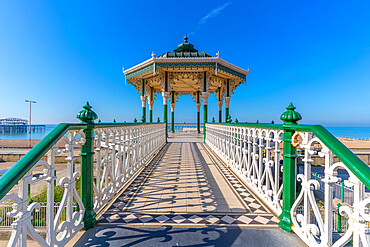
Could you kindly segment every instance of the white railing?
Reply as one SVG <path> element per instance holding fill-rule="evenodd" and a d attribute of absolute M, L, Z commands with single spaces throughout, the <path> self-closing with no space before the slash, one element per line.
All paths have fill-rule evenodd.
<path fill-rule="evenodd" d="M 295 132 L 292 140 L 298 140 L 293 144 L 304 149 L 304 173 L 296 176 L 302 188 L 291 209 L 291 217 L 293 222 L 292 229 L 308 246 L 343 246 L 352 241 L 354 246 L 370 246 L 369 234 L 370 208 L 370 198 L 365 198 L 365 185 L 341 162 L 333 163 L 333 153 L 326 147 L 322 141 L 308 132 Z M 206 124 L 206 142 L 231 169 L 277 214 L 282 213 L 282 197 L 283 187 L 281 183 L 281 171 L 280 166 L 283 130 L 228 125 Z M 337 169 L 345 169 L 349 175 L 349 179 L 344 181 L 345 185 L 353 189 L 354 193 L 354 201 L 351 206 L 340 206 L 340 214 L 348 219 L 348 227 L 343 235 L 333 243 L 333 185 L 342 180 L 337 175 Z M 311 178 L 311 165 L 313 161 L 310 156 L 314 154 L 318 154 L 325 159 L 324 200 L 324 214 L 320 213 L 313 191 L 321 189 L 318 181 Z"/>
<path fill-rule="evenodd" d="M 296 132 L 292 138 L 299 140 L 295 145 L 304 149 L 304 174 L 298 174 L 297 179 L 301 184 L 302 188 L 301 191 L 292 207 L 291 214 L 293 222 L 293 229 L 308 245 L 327 246 L 343 246 L 352 240 L 354 246 L 370 246 L 368 221 L 370 221 L 369 207 L 370 205 L 370 198 L 364 198 L 365 187 L 361 181 L 341 162 L 334 163 L 333 154 L 318 137 L 314 137 L 310 132 Z M 354 192 L 353 204 L 349 206 L 341 206 L 339 211 L 341 215 L 349 218 L 349 224 L 346 233 L 333 243 L 332 235 L 333 229 L 333 188 L 334 184 L 343 180 L 338 176 L 337 169 L 343 169 L 347 171 L 349 175 L 348 180 L 344 180 L 344 184 L 348 187 L 352 188 Z M 311 165 L 313 161 L 310 156 L 317 154 L 325 159 L 325 177 L 322 181 L 324 182 L 324 207 L 325 211 L 323 217 L 320 213 L 317 205 L 315 196 L 313 192 L 320 189 L 320 185 L 318 181 L 311 178 Z M 317 224 L 311 224 L 311 217 L 310 210 L 314 210 L 314 217 Z M 303 214 L 296 211 L 301 204 L 304 209 Z"/>
<path fill-rule="evenodd" d="M 95 141 L 96 147 L 95 151 L 96 157 L 95 172 L 96 180 L 94 183 L 94 190 L 95 194 L 94 203 L 94 211 L 99 211 L 105 204 L 136 172 L 141 167 L 164 145 L 166 141 L 164 124 L 155 124 L 149 125 L 124 127 L 103 129 L 95 129 Z"/>
<path fill-rule="evenodd" d="M 80 178 L 80 173 L 74 171 L 76 160 L 75 154 L 79 153 L 79 146 L 84 144 L 86 139 L 83 130 L 69 130 L 67 136 L 61 137 L 58 141 L 47 153 L 47 161 L 39 160 L 17 184 L 18 194 L 9 193 L 0 200 L 0 204 L 12 205 L 12 210 L 6 214 L 6 220 L 10 221 L 9 218 L 14 218 L 11 224 L 12 233 L 7 246 L 27 246 L 27 234 L 41 246 L 65 246 L 84 226 L 83 219 L 85 211 L 84 206 L 76 188 L 76 179 Z M 146 124 L 144 125 L 131 125 L 120 127 L 104 128 L 100 127 L 95 129 L 95 161 L 94 185 L 95 199 L 94 210 L 99 211 L 112 196 L 137 172 L 166 141 L 164 124 Z M 29 202 L 29 186 L 37 186 L 41 190 L 46 188 L 46 211 L 45 215 L 46 237 L 45 239 L 34 229 L 38 227 L 34 220 L 35 211 L 40 211 L 42 202 Z M 66 153 L 66 171 L 56 173 L 55 164 L 55 156 L 62 153 Z M 54 193 L 56 186 L 64 188 L 61 203 L 55 204 Z M 42 183 L 46 184 L 43 188 Z M 7 176 L 6 172 L 3 176 Z"/>
<path fill-rule="evenodd" d="M 281 173 L 281 168 L 280 164 L 281 156 L 282 130 L 275 130 L 255 128 L 240 127 L 224 125 L 206 124 L 206 142 L 231 169 L 242 178 L 249 187 L 274 210 L 276 214 L 280 214 L 282 210 L 281 206 L 282 184 L 280 181 Z"/>
<path fill-rule="evenodd" d="M 63 136 L 52 149 L 50 149 L 47 155 L 47 161 L 41 160 L 27 172 L 27 173 L 18 183 L 18 195 L 12 194 L 7 194 L 0 202 L 1 203 L 9 200 L 13 202 L 13 210 L 6 215 L 12 217 L 16 219 L 11 223 L 12 231 L 8 246 L 27 246 L 27 234 L 41 246 L 52 246 L 56 245 L 61 246 L 66 244 L 83 226 L 83 218 L 85 210 L 80 197 L 77 192 L 75 185 L 76 179 L 81 175 L 77 172 L 73 172 L 74 163 L 75 158 L 74 153 L 76 145 L 80 145 L 85 143 L 84 131 L 69 131 L 67 136 Z M 42 181 L 46 182 L 47 192 L 46 223 L 47 233 L 45 239 L 37 232 L 32 224 L 32 214 L 34 210 L 40 210 L 40 202 L 33 202 L 29 204 L 28 198 L 28 186 Z M 57 212 L 54 212 L 54 182 L 58 178 L 55 174 L 55 156 L 61 152 L 66 153 L 67 169 L 66 176 L 59 178 L 59 186 L 64 188 L 63 196 Z M 36 175 L 35 169 L 39 164 L 44 168 L 41 175 Z M 64 149 L 58 146 L 61 142 L 66 142 Z M 79 210 L 73 207 L 74 200 L 77 203 Z M 63 214 L 66 220 L 61 220 Z M 79 141 L 77 137 L 80 136 Z"/>
<path fill-rule="evenodd" d="M 39 210 L 35 210 L 32 215 L 32 225 L 36 228 L 46 228 L 46 215 L 47 203 L 45 202 L 40 202 L 40 206 Z M 2 220 L 0 224 L 0 228 L 10 228 L 14 220 L 14 218 L 12 217 L 8 217 L 7 214 L 13 210 L 12 206 L 14 204 L 8 201 L 1 204 L 0 205 L 0 217 Z M 54 212 L 55 214 L 58 210 L 60 206 L 60 202 L 55 202 L 54 205 Z M 77 209 L 77 205 L 75 203 L 73 206 L 74 211 L 78 210 Z M 65 215 L 62 215 L 60 221 L 65 221 Z"/>

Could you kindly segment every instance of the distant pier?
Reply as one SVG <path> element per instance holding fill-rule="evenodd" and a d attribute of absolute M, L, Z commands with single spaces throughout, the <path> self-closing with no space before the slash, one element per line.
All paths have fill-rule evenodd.
<path fill-rule="evenodd" d="M 29 129 L 28 121 L 23 119 L 17 118 L 8 118 L 4 119 L 0 119 L 0 133 L 26 133 L 30 130 Z M 46 127 L 46 125 L 31 125 L 31 131 L 34 132 L 40 132 L 45 131 Z"/>

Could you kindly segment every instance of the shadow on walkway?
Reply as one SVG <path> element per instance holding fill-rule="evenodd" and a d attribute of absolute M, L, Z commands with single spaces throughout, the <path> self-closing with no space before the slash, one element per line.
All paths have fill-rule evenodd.
<path fill-rule="evenodd" d="M 138 227 L 134 228 L 130 227 L 105 227 L 101 226 L 89 230 L 84 234 L 74 246 L 78 247 L 83 246 L 160 246 L 235 246 L 289 246 L 305 246 L 297 236 L 287 233 L 279 229 L 264 229 L 230 228 L 178 228 L 170 226 L 164 227 Z"/>

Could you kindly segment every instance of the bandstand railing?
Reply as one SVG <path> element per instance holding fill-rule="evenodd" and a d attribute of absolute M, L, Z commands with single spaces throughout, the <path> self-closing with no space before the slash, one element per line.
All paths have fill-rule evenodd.
<path fill-rule="evenodd" d="M 369 230 L 370 212 L 370 198 L 365 197 L 365 186 L 370 189 L 370 168 L 321 125 L 300 125 L 296 122 L 302 118 L 291 104 L 280 118 L 284 121 L 284 125 L 266 124 L 206 124 L 206 136 L 205 141 L 213 150 L 246 185 L 280 218 L 279 226 L 286 231 L 294 231 L 308 246 L 343 246 L 351 242 L 355 246 L 370 246 Z M 353 205 L 344 205 L 339 208 L 340 215 L 347 219 L 348 225 L 343 234 L 333 233 L 333 185 L 341 180 L 337 173 L 337 169 L 345 169 L 350 177 L 344 181 L 345 185 L 352 188 L 354 192 Z M 314 161 L 310 158 L 315 153 L 325 159 L 325 177 L 322 181 L 325 183 L 323 207 L 319 205 L 319 201 L 316 197 L 314 192 L 320 189 L 319 181 L 311 178 L 311 165 Z M 304 150 L 304 174 L 296 174 L 296 146 Z M 336 155 L 340 162 L 334 162 L 333 155 Z M 295 181 L 299 182 L 298 187 Z M 300 191 L 296 190 L 297 186 Z"/>
<path fill-rule="evenodd" d="M 166 142 L 165 124 L 95 123 L 96 115 L 87 103 L 77 117 L 81 120 L 81 124 L 60 124 L 53 130 L 0 178 L 0 204 L 11 205 L 12 210 L 6 214 L 8 218 L 14 218 L 11 224 L 12 232 L 7 246 L 27 246 L 27 235 L 34 240 L 41 246 L 65 246 L 81 228 L 87 229 L 95 226 L 96 222 L 95 216 L 112 197 L 120 189 L 136 174 L 140 172 L 146 164 Z M 46 203 L 46 238 L 42 237 L 36 230 L 34 212 L 40 209 L 40 203 L 44 207 Z M 30 200 L 29 187 L 36 186 L 41 189 L 40 183 L 45 183 L 46 193 L 46 202 L 41 202 Z M 65 171 L 56 171 L 55 156 L 63 153 L 66 154 L 66 162 Z M 55 202 L 56 189 L 63 191 L 60 202 Z M 80 194 L 76 185 L 77 181 L 80 185 Z M 80 160 L 80 169 L 76 168 L 78 164 L 77 160 Z M 42 159 L 46 155 L 46 160 Z"/>

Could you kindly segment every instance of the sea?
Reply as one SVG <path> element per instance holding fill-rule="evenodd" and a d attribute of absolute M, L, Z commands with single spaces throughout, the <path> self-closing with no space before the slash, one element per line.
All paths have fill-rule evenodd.
<path fill-rule="evenodd" d="M 370 138 L 370 127 L 351 127 L 349 126 L 343 127 L 323 126 L 336 137 L 341 137 L 359 139 L 365 139 L 369 140 Z M 46 124 L 46 127 L 44 131 L 36 132 L 32 132 L 31 134 L 31 138 L 34 139 L 41 139 L 43 138 L 54 129 L 57 125 L 55 124 Z M 0 139 L 28 139 L 28 133 L 0 133 Z"/>

